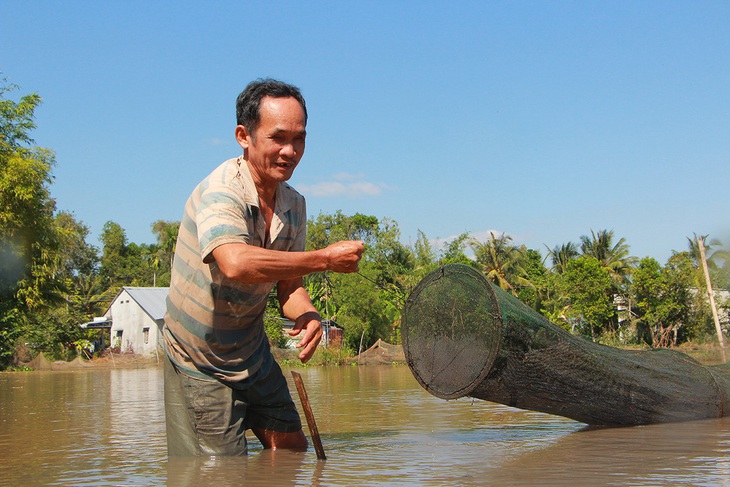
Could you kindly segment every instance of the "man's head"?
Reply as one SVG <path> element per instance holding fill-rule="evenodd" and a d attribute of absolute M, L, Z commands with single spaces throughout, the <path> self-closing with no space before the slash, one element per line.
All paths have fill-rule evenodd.
<path fill-rule="evenodd" d="M 235 137 L 242 149 L 260 196 L 265 193 L 274 194 L 279 183 L 288 180 L 301 159 L 305 149 L 307 112 L 302 95 L 297 88 L 274 80 L 259 80 L 250 84 L 237 99 L 238 123 L 235 130 Z"/>
<path fill-rule="evenodd" d="M 281 98 L 292 97 L 298 101 L 304 112 L 304 120 L 306 125 L 307 117 L 307 111 L 305 101 L 299 89 L 292 85 L 269 78 L 256 80 L 250 83 L 238 97 L 236 104 L 237 125 L 244 126 L 250 134 L 254 134 L 261 120 L 260 110 L 261 100 L 265 97 Z"/>

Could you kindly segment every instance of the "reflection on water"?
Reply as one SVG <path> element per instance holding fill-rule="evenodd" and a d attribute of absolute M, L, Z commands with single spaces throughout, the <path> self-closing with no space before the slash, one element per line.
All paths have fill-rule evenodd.
<path fill-rule="evenodd" d="M 407 367 L 371 367 L 309 368 L 301 370 L 328 459 L 319 462 L 313 450 L 305 453 L 264 451 L 251 435 L 248 458 L 166 459 L 161 368 L 0 374 L 0 485 L 168 485 L 172 486 L 279 485 L 362 486 L 387 485 L 730 485 L 730 418 L 689 423 L 608 429 L 590 429 L 579 423 L 555 416 L 517 410 L 478 400 L 443 401 L 427 394 L 413 379 Z"/>

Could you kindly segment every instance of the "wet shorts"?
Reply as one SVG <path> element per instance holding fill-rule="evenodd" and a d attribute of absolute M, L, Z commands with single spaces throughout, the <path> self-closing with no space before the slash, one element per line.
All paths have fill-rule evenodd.
<path fill-rule="evenodd" d="M 216 380 L 203 380 L 187 376 L 181 372 L 165 357 L 164 372 L 165 408 L 168 450 L 168 456 L 246 455 L 247 449 L 245 431 L 251 428 L 259 428 L 281 432 L 296 432 L 302 428 L 301 421 L 289 391 L 286 380 L 278 364 L 274 360 L 269 374 L 245 390 L 233 389 Z"/>

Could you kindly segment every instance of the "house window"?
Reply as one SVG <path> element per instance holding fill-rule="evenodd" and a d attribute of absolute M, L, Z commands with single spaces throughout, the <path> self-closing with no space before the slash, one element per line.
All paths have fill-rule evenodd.
<path fill-rule="evenodd" d="M 144 326 L 143 331 L 144 344 L 148 344 L 149 340 L 149 332 L 150 328 L 149 327 L 145 327 Z"/>

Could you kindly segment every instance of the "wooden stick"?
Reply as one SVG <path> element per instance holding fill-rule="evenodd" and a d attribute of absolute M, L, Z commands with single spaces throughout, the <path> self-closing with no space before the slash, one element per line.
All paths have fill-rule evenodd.
<path fill-rule="evenodd" d="M 326 457 L 318 430 L 316 423 L 301 376 L 298 372 L 291 371 L 302 404 L 307 422 L 314 445 L 318 460 L 326 460 Z"/>
<path fill-rule="evenodd" d="M 725 345 L 721 326 L 719 320 L 716 307 L 706 258 L 705 249 L 702 237 L 701 236 L 697 238 L 698 247 L 700 251 L 701 259 L 708 295 L 712 311 L 713 316 L 720 347 L 723 364 L 727 362 L 725 351 Z"/>

